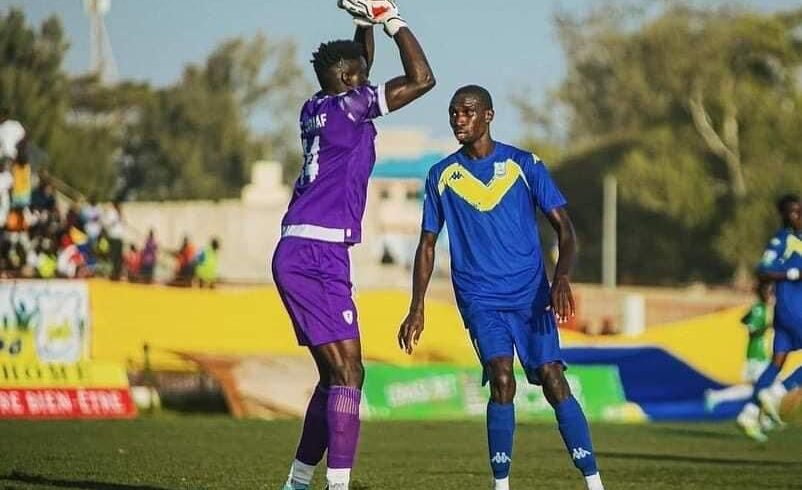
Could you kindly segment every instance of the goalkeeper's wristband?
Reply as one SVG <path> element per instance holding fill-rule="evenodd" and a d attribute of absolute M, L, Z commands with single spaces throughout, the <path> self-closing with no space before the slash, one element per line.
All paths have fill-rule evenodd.
<path fill-rule="evenodd" d="M 383 22 L 385 32 L 389 37 L 394 37 L 401 28 L 408 26 L 407 22 L 399 17 L 393 17 Z"/>
<path fill-rule="evenodd" d="M 795 281 L 799 280 L 801 275 L 802 275 L 799 268 L 792 268 L 787 270 L 786 274 L 786 278 L 791 281 Z"/>
<path fill-rule="evenodd" d="M 353 17 L 353 22 L 357 27 L 366 28 L 371 28 L 375 25 L 367 19 L 360 17 L 355 17 L 357 16 Z"/>

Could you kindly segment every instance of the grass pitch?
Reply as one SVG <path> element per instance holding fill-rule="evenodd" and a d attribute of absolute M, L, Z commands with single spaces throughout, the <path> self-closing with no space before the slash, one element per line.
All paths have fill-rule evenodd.
<path fill-rule="evenodd" d="M 300 422 L 238 421 L 222 417 L 160 417 L 118 422 L 0 422 L 3 446 L 0 462 L 0 488 L 15 489 L 163 490 L 192 489 L 280 489 L 300 430 Z M 761 446 L 742 437 L 733 424 L 658 424 L 637 426 L 594 424 L 592 428 L 602 473 L 608 490 L 645 489 L 713 490 L 718 489 L 802 489 L 802 428 L 792 428 L 773 434 L 770 442 Z M 432 489 L 490 489 L 484 426 L 481 422 L 445 423 L 364 423 L 359 463 L 352 480 L 353 490 Z M 584 489 L 580 474 L 572 467 L 554 424 L 521 424 L 517 432 L 512 477 L 513 489 Z M 323 488 L 319 469 L 314 488 Z"/>

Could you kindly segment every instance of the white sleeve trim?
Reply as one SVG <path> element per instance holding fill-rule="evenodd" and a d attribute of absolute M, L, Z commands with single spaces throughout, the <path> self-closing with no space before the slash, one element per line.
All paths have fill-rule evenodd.
<path fill-rule="evenodd" d="M 380 113 L 383 116 L 389 113 L 390 111 L 387 104 L 386 95 L 386 84 L 382 84 L 377 87 L 378 89 L 378 101 L 379 105 Z"/>

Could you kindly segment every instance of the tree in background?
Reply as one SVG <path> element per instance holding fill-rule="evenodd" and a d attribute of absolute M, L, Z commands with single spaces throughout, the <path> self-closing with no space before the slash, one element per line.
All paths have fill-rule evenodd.
<path fill-rule="evenodd" d="M 619 178 L 621 197 L 619 212 L 619 271 L 623 282 L 662 283 L 697 280 L 716 281 L 746 277 L 774 226 L 773 198 L 782 191 L 802 189 L 802 93 L 799 82 L 802 65 L 802 11 L 770 15 L 738 8 L 700 9 L 672 2 L 656 15 L 652 12 L 626 15 L 620 10 L 605 8 L 582 18 L 558 17 L 559 34 L 568 59 L 568 74 L 555 97 L 561 111 L 568 115 L 567 134 L 556 174 L 570 194 L 585 257 L 579 274 L 586 279 L 599 279 L 601 224 L 601 180 L 610 172 Z M 524 112 L 533 109 L 519 103 Z"/>
<path fill-rule="evenodd" d="M 294 111 L 309 87 L 296 60 L 296 47 L 291 41 L 269 40 L 263 35 L 226 41 L 216 48 L 202 65 L 188 65 L 178 83 L 158 89 L 144 83 L 125 82 L 107 87 L 91 76 L 69 77 L 61 67 L 68 47 L 60 21 L 55 17 L 48 18 L 38 31 L 27 25 L 23 12 L 13 8 L 0 18 L 0 101 L 26 126 L 34 152 L 34 164 L 86 195 L 106 199 L 125 197 L 139 199 L 216 199 L 237 196 L 250 177 L 250 164 L 256 159 L 271 158 L 295 162 L 297 139 L 285 137 L 296 127 Z M 269 116 L 267 133 L 255 134 L 249 126 L 258 109 Z"/>
<path fill-rule="evenodd" d="M 61 136 L 63 120 L 68 109 L 68 80 L 61 68 L 62 59 L 68 48 L 60 22 L 53 17 L 44 22 L 38 31 L 27 26 L 24 15 L 18 10 L 12 9 L 0 16 L 0 104 L 10 110 L 11 117 L 22 122 L 32 143 L 48 147 Z"/>
<path fill-rule="evenodd" d="M 293 127 L 294 110 L 306 88 L 302 73 L 295 60 L 295 46 L 287 42 L 269 43 L 261 34 L 250 40 L 236 39 L 225 42 L 214 51 L 202 66 L 192 65 L 187 66 L 180 81 L 173 86 L 159 90 L 143 109 L 140 121 L 132 130 L 134 138 L 127 146 L 129 188 L 141 199 L 182 199 L 238 197 L 242 187 L 249 182 L 251 163 L 258 158 L 269 157 L 283 160 L 297 145 L 296 139 L 279 139 Z M 271 116 L 269 133 L 261 138 L 253 136 L 247 123 L 256 108 L 265 108 Z"/>

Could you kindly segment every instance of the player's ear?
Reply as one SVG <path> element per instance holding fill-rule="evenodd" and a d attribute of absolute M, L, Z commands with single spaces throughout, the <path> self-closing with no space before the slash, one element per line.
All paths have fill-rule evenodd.
<path fill-rule="evenodd" d="M 344 62 L 341 60 L 339 67 L 339 77 L 343 84 L 350 89 L 351 88 L 358 86 L 360 77 L 359 68 L 356 63 L 350 62 Z"/>
<path fill-rule="evenodd" d="M 488 124 L 492 122 L 495 114 L 494 109 L 488 109 L 486 110 L 485 111 L 485 122 Z"/>
<path fill-rule="evenodd" d="M 334 71 L 334 78 L 347 87 L 350 87 L 350 83 L 351 75 L 348 65 L 345 61 L 341 59 L 337 64 L 332 66 L 332 70 Z"/>

